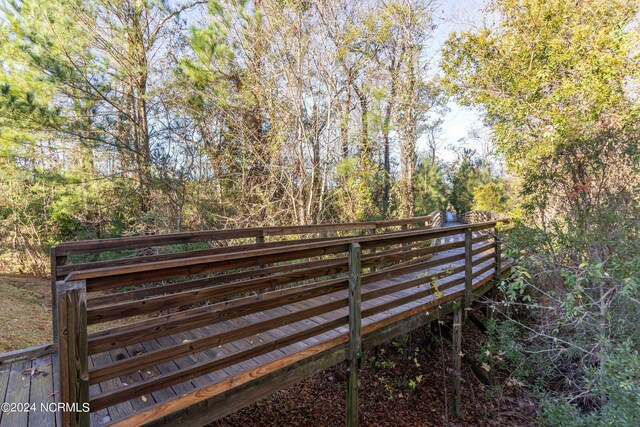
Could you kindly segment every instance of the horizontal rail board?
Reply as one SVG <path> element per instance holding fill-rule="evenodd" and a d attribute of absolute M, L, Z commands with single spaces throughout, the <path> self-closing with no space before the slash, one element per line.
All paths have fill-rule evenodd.
<path fill-rule="evenodd" d="M 152 246 L 160 246 L 203 242 L 217 240 L 222 240 L 257 237 L 308 234 L 331 232 L 367 230 L 428 222 L 432 219 L 432 215 L 427 216 L 396 220 L 388 220 L 373 222 L 366 222 L 310 225 L 302 226 L 263 227 L 236 229 L 227 229 L 153 235 L 124 237 L 105 239 L 87 240 L 79 242 L 66 242 L 56 246 L 56 255 L 63 255 L 82 254 L 113 250 L 137 249 Z"/>
<path fill-rule="evenodd" d="M 480 230 L 495 226 L 493 222 L 439 229 L 417 230 L 389 233 L 383 235 L 365 236 L 351 238 L 348 243 L 342 240 L 301 244 L 293 244 L 286 247 L 257 249 L 241 253 L 223 254 L 201 257 L 188 258 L 177 260 L 155 262 L 138 265 L 96 269 L 71 273 L 65 280 L 87 280 L 87 292 L 120 287 L 157 280 L 166 280 L 183 275 L 202 274 L 208 272 L 220 271 L 236 268 L 250 267 L 308 257 L 346 253 L 349 243 L 360 243 L 363 250 L 394 244 L 408 243 L 458 234 L 462 230 L 469 228 L 473 230 Z"/>
<path fill-rule="evenodd" d="M 254 243 L 238 245 L 217 247 L 188 251 L 173 252 L 155 255 L 149 255 L 120 258 L 112 260 L 81 263 L 66 264 L 57 266 L 56 270 L 59 277 L 75 272 L 105 268 L 110 268 L 128 265 L 134 265 L 143 263 L 164 261 L 195 257 L 232 253 L 238 253 L 259 248 L 272 248 L 286 246 L 290 245 L 292 241 L 274 241 L 276 242 L 258 243 Z M 304 243 L 349 239 L 349 237 L 329 237 L 325 238 L 296 239 L 295 242 Z"/>
<path fill-rule="evenodd" d="M 236 283 L 215 286 L 168 295 L 149 298 L 143 300 L 127 302 L 89 309 L 87 314 L 89 324 L 110 321 L 157 311 L 174 307 L 186 306 L 235 295 L 254 290 L 269 289 L 305 280 L 343 273 L 349 270 L 346 262 L 336 262 L 319 267 L 283 274 Z"/>
<path fill-rule="evenodd" d="M 210 309 L 187 317 L 180 317 L 162 323 L 154 322 L 153 326 L 144 325 L 139 329 L 128 329 L 122 330 L 118 327 L 112 335 L 93 337 L 89 337 L 89 350 L 91 354 L 137 342 L 140 338 L 151 339 L 208 325 L 214 323 L 235 318 L 292 303 L 332 293 L 346 289 L 347 285 L 346 279 L 338 279 L 324 282 L 319 287 L 316 283 L 271 293 L 268 297 L 251 297 L 215 304 L 206 308 Z"/>
<path fill-rule="evenodd" d="M 46 344 L 28 348 L 20 349 L 4 353 L 0 353 L 0 366 L 18 360 L 25 359 L 29 359 L 53 353 L 57 351 L 57 343 L 48 343 Z"/>
<path fill-rule="evenodd" d="M 268 321 L 252 324 L 215 335 L 210 336 L 182 344 L 143 354 L 110 364 L 90 372 L 90 385 L 127 373 L 134 372 L 138 369 L 192 354 L 249 336 L 268 331 L 272 329 L 333 311 L 347 306 L 348 300 L 344 298 L 320 305 L 315 306 L 285 315 L 269 319 Z"/>
<path fill-rule="evenodd" d="M 276 287 L 294 283 L 301 280 L 307 280 L 346 272 L 349 268 L 345 257 L 335 261 L 316 262 L 314 267 L 282 274 L 227 284 L 220 284 L 168 295 L 147 298 L 143 300 L 124 302 L 93 308 L 94 302 L 88 312 L 88 318 L 89 324 L 99 323 L 156 311 L 173 307 L 182 306 L 235 295 L 254 290 L 272 289 Z M 371 255 L 363 257 L 363 267 L 373 266 L 383 262 L 404 260 L 435 253 L 442 249 L 438 246 L 418 249 L 408 250 L 397 249 L 390 253 Z M 208 279 L 203 279 L 191 282 L 197 284 L 209 284 L 217 281 L 215 277 Z M 174 289 L 186 286 L 180 283 L 163 286 L 164 289 Z M 442 248 L 452 248 L 461 247 L 460 243 L 445 244 Z M 109 300 L 109 296 L 104 296 L 99 299 L 105 301 Z"/>
<path fill-rule="evenodd" d="M 93 307 L 108 304 L 168 293 L 206 287 L 216 283 L 220 284 L 258 276 L 265 276 L 285 271 L 297 270 L 325 265 L 329 262 L 346 261 L 346 256 L 329 261 L 325 260 L 296 262 L 257 269 L 247 270 L 204 278 L 148 287 L 140 289 L 90 297 L 88 301 L 89 307 Z M 363 267 L 371 266 L 376 264 L 396 260 L 391 255 L 408 253 L 405 248 L 396 248 L 379 252 L 372 255 L 363 256 Z M 437 247 L 423 248 L 414 255 L 423 255 L 438 252 Z M 458 242 L 452 244 L 437 246 L 442 249 L 450 249 L 463 246 L 463 243 Z M 423 241 L 413 245 L 423 244 Z"/>
<path fill-rule="evenodd" d="M 92 307 L 129 300 L 148 297 L 174 292 L 208 287 L 217 283 L 222 284 L 233 282 L 239 284 L 241 279 L 252 279 L 260 276 L 271 275 L 285 271 L 295 271 L 307 268 L 312 268 L 327 264 L 328 260 L 320 260 L 316 261 L 307 261 L 273 266 L 260 269 L 244 270 L 231 273 L 227 273 L 194 280 L 188 280 L 162 285 L 152 286 L 134 290 L 113 293 L 104 295 L 94 296 L 88 299 L 88 305 Z M 337 262 L 343 260 L 346 262 L 346 257 L 333 259 L 332 261 Z"/>
<path fill-rule="evenodd" d="M 245 305 L 244 312 L 236 309 L 235 313 L 248 314 L 275 306 L 279 303 L 291 302 L 296 295 L 300 295 L 297 301 L 314 297 L 323 294 L 335 292 L 347 288 L 347 277 L 328 281 L 314 283 L 307 285 L 280 291 L 276 291 L 279 298 L 266 300 L 274 293 L 268 293 L 255 297 L 248 297 L 164 316 L 150 321 L 142 321 L 122 327 L 121 326 L 89 335 L 89 350 L 91 354 L 129 344 L 135 343 L 140 336 L 144 336 L 149 339 L 199 327 L 205 326 L 220 320 L 220 314 L 216 313 L 217 308 L 230 310 L 230 305 Z M 436 260 L 428 260 L 422 263 L 380 271 L 363 275 L 362 280 L 363 285 L 395 276 L 401 274 L 405 274 L 461 260 L 464 258 L 464 254 L 456 254 Z M 322 289 L 316 294 L 309 294 L 309 289 Z M 255 307 L 249 308 L 254 302 L 258 302 Z M 228 319 L 232 317 L 224 317 Z"/>

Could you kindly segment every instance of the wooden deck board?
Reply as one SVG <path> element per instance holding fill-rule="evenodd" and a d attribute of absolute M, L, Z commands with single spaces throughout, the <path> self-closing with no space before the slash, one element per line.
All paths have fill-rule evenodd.
<path fill-rule="evenodd" d="M 59 362 L 58 353 L 53 353 L 52 356 L 53 381 L 54 391 L 54 398 L 59 402 L 60 388 L 60 373 L 58 368 L 59 366 Z M 61 427 L 62 425 L 60 412 L 55 412 L 56 427 Z"/>
<path fill-rule="evenodd" d="M 2 365 L 0 368 L 0 403 L 7 402 L 6 398 L 5 398 L 8 386 L 9 378 L 10 377 L 11 365 Z M 2 422 L 2 418 L 5 412 L 0 411 L 0 423 Z"/>
<path fill-rule="evenodd" d="M 146 395 L 138 397 L 129 400 L 133 408 L 134 412 L 140 411 L 150 407 L 154 404 L 153 397 L 150 395 Z M 131 373 L 127 375 L 123 375 L 119 377 L 123 384 L 131 384 L 143 381 L 143 377 L 139 371 L 137 372 Z M 116 349 L 109 352 L 111 356 L 112 360 L 116 360 L 128 357 L 128 353 L 124 347 L 120 349 Z"/>
<path fill-rule="evenodd" d="M 154 403 L 160 403 L 169 400 L 177 396 L 171 387 L 170 387 L 150 393 Z M 143 381 L 154 377 L 160 375 L 160 372 L 158 366 L 151 366 L 139 370 L 138 374 Z M 124 347 L 129 357 L 131 357 L 146 351 L 140 342 L 140 344 Z M 138 377 L 134 377 L 135 380 Z"/>
<path fill-rule="evenodd" d="M 120 404 L 109 407 L 108 410 L 109 415 L 112 421 L 122 418 L 128 414 L 134 412 L 134 408 L 130 400 Z M 120 378 L 116 377 L 116 378 L 99 383 L 103 393 L 104 392 L 114 391 L 123 387 L 123 383 Z M 110 353 L 101 353 L 90 357 L 90 358 L 95 366 L 100 366 L 113 362 Z"/>
<path fill-rule="evenodd" d="M 210 351 L 206 357 L 198 354 L 192 355 L 174 360 L 175 364 L 181 369 L 188 367 L 198 362 L 206 360 L 210 357 L 212 357 L 213 351 Z M 178 334 L 165 337 L 157 338 L 158 343 L 164 348 L 183 343 L 186 339 L 193 339 L 192 337 L 185 334 Z M 218 373 L 209 373 L 207 376 L 194 378 L 190 381 L 195 388 L 203 387 L 213 382 L 219 381 L 224 377 Z"/>
<path fill-rule="evenodd" d="M 55 404 L 53 378 L 53 365 L 51 355 L 46 355 L 35 358 L 31 362 L 31 367 L 33 371 L 30 387 L 29 402 L 38 403 L 42 403 L 46 405 Z M 29 426 L 55 426 L 55 412 L 43 410 L 40 406 L 36 411 L 29 413 L 28 422 Z"/>
<path fill-rule="evenodd" d="M 29 391 L 31 379 L 29 373 L 23 373 L 31 367 L 31 360 L 21 360 L 11 364 L 10 369 L 7 390 L 5 396 L 5 402 L 20 404 L 29 403 Z M 0 423 L 0 427 L 28 426 L 28 411 L 16 411 L 14 412 L 5 412 Z"/>
<path fill-rule="evenodd" d="M 90 417 L 90 422 L 92 426 L 102 426 L 107 424 L 111 422 L 111 418 L 107 408 L 91 412 Z M 89 389 L 90 395 L 97 395 L 107 390 L 103 390 L 102 384 L 93 384 Z M 93 358 L 90 357 L 88 362 L 90 369 L 94 367 Z"/>

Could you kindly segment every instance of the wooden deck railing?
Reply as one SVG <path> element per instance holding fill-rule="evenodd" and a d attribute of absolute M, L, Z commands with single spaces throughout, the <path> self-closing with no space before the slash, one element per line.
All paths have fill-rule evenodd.
<path fill-rule="evenodd" d="M 405 219 L 387 220 L 350 223 L 304 225 L 300 226 L 261 227 L 235 229 L 226 229 L 114 238 L 61 243 L 50 250 L 51 270 L 51 283 L 53 306 L 53 342 L 57 341 L 56 282 L 65 278 L 69 273 L 105 267 L 111 267 L 174 259 L 181 259 L 187 256 L 212 255 L 218 253 L 240 252 L 259 244 L 269 247 L 276 247 L 286 245 L 289 238 L 296 237 L 299 242 L 321 238 L 329 239 L 350 234 L 374 234 L 395 229 L 414 227 L 436 228 L 442 225 L 444 216 L 439 210 L 429 215 Z M 183 248 L 185 245 L 209 245 L 207 249 L 189 250 Z M 89 256 L 97 260 L 85 260 Z M 267 242 L 267 237 L 273 241 Z M 140 297 L 145 292 L 139 292 Z M 108 260 L 99 260 L 104 257 Z"/>
<path fill-rule="evenodd" d="M 469 224 L 490 221 L 502 221 L 507 220 L 505 216 L 490 211 L 478 210 L 473 210 L 458 216 L 458 221 L 462 223 Z"/>
<path fill-rule="evenodd" d="M 434 229 L 429 227 L 434 223 L 442 225 L 443 213 L 435 213 L 426 217 L 381 222 L 213 231 L 70 243 L 61 245 L 53 249 L 56 292 L 62 402 L 80 405 L 89 402 L 92 412 L 181 383 L 343 326 L 350 327 L 350 360 L 360 358 L 360 320 L 435 293 L 434 287 L 426 286 L 406 297 L 393 299 L 362 309 L 360 303 L 445 278 L 437 293 L 465 283 L 465 306 L 471 305 L 472 279 L 496 268 L 500 271 L 500 244 L 492 232 L 474 236 L 472 232 L 495 229 L 497 221 Z M 103 382 L 247 337 L 348 307 L 348 313 L 292 334 L 170 372 L 149 377 L 114 390 L 89 394 L 89 388 Z M 240 317 L 339 292 L 348 291 L 345 297 L 327 299 L 323 302 L 227 330 L 220 328 L 192 340 L 91 367 L 88 359 L 103 352 L 186 331 L 206 327 Z M 256 243 L 176 253 L 156 254 L 116 260 L 66 264 L 60 259 L 69 255 L 227 239 L 263 238 L 267 236 L 284 236 L 330 232 L 357 232 L 357 235 L 310 238 Z M 461 266 L 379 288 L 368 288 L 369 284 L 465 260 Z M 88 413 L 67 411 L 63 416 L 63 425 L 88 425 Z M 465 234 L 465 240 L 432 246 L 433 239 Z M 433 255 L 459 248 L 466 251 L 432 259 Z M 392 227 L 402 229 L 371 235 L 371 231 Z M 493 258 L 496 262 L 474 270 Z M 407 230 L 408 225 L 422 227 Z M 463 272 L 464 278 L 453 277 Z"/>

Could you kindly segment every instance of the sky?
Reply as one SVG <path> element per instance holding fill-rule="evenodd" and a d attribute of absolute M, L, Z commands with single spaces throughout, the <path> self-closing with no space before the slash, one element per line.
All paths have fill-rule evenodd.
<path fill-rule="evenodd" d="M 452 32 L 471 29 L 477 23 L 482 21 L 482 14 L 481 10 L 486 2 L 482 0 L 440 0 L 438 5 L 435 9 L 435 22 L 437 26 L 432 44 L 428 49 L 433 58 L 433 63 L 437 65 L 440 61 L 440 52 L 444 43 Z M 451 101 L 448 105 L 449 110 L 445 117 L 442 125 L 441 142 L 438 154 L 442 160 L 451 161 L 455 159 L 455 153 L 451 147 L 459 144 L 459 140 L 467 135 L 470 128 L 476 128 L 482 124 L 482 118 L 479 112 L 475 109 L 463 107 Z M 418 150 L 426 149 L 426 143 L 423 138 L 418 144 Z M 479 148 L 471 141 L 471 148 Z"/>

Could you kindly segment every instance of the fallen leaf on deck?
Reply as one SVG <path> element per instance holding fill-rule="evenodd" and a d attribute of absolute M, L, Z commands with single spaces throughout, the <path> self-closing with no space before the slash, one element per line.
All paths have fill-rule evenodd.
<path fill-rule="evenodd" d="M 30 376 L 34 376 L 39 374 L 43 372 L 41 371 L 34 367 L 35 368 L 30 368 L 22 372 L 22 374 L 29 374 Z"/>

